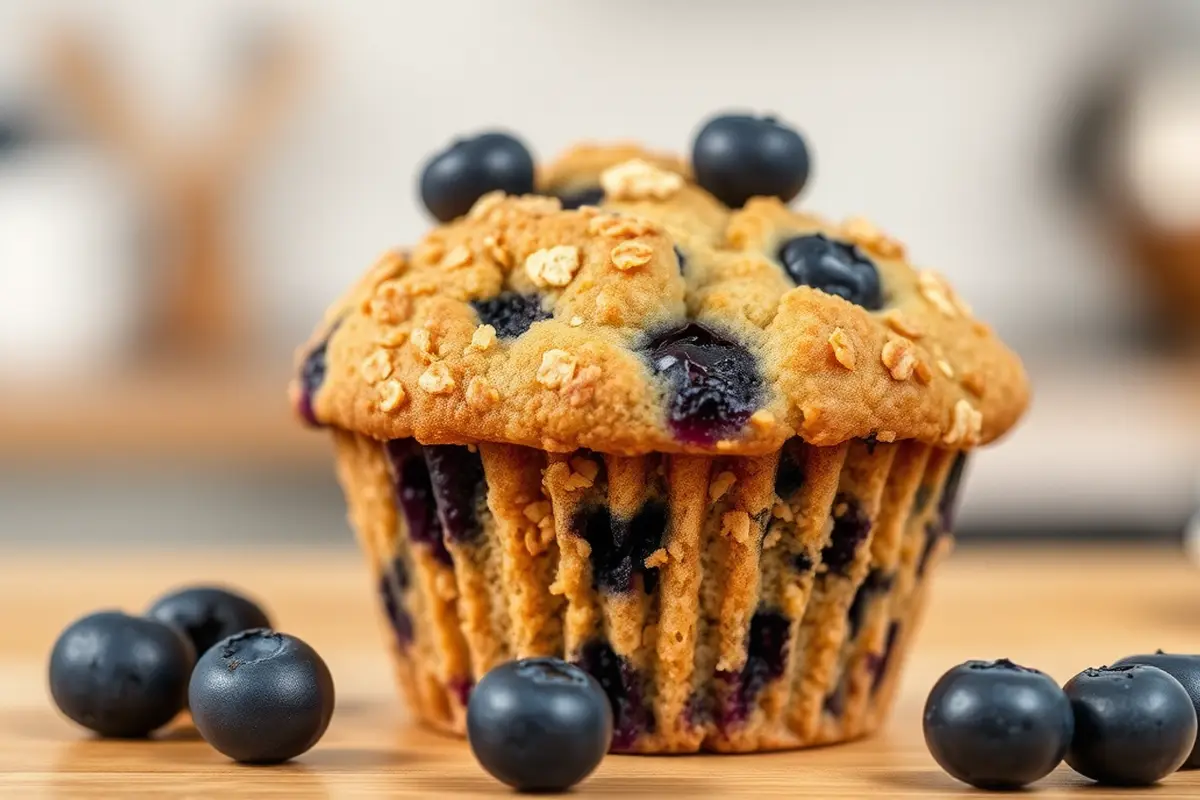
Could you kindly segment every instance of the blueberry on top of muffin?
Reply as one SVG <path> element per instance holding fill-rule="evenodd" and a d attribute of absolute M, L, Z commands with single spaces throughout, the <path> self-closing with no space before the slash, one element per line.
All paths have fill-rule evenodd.
<path fill-rule="evenodd" d="M 834 222 L 787 206 L 808 180 L 810 159 L 801 136 L 776 118 L 726 114 L 702 126 L 689 162 L 628 144 L 584 144 L 535 169 L 527 149 L 511 136 L 490 134 L 461 142 L 429 162 L 420 186 L 433 216 L 448 219 L 409 251 L 389 251 L 329 314 L 299 358 L 304 373 L 294 393 L 309 421 L 355 430 L 383 440 L 414 438 L 428 445 L 502 441 L 558 452 L 586 448 L 609 453 L 685 452 L 745 455 L 772 452 L 794 435 L 821 447 L 860 437 L 882 442 L 912 439 L 952 449 L 969 449 L 997 438 L 1013 425 L 1027 405 L 1028 388 L 1023 366 L 938 273 L 909 262 L 903 245 L 863 219 Z"/>

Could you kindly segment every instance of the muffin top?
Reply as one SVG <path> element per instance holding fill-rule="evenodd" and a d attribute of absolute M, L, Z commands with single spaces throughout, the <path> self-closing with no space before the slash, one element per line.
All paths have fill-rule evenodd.
<path fill-rule="evenodd" d="M 357 431 L 382 440 L 411 437 L 423 443 L 507 442 L 553 451 L 589 450 L 630 455 L 657 451 L 747 455 L 771 452 L 793 435 L 820 447 L 859 437 L 887 442 L 913 439 L 950 449 L 968 449 L 999 437 L 1015 423 L 1029 400 L 1023 366 L 938 273 L 909 263 L 904 246 L 861 218 L 835 223 L 785 205 L 805 182 L 807 153 L 772 153 L 784 166 L 764 171 L 762 162 L 729 171 L 727 142 L 706 142 L 702 131 L 690 163 L 629 144 L 578 146 L 535 173 L 497 181 L 533 194 L 477 193 L 458 164 L 431 180 L 447 154 L 430 163 L 422 186 L 427 205 L 440 217 L 470 209 L 430 233 L 410 251 L 388 251 L 328 314 L 300 355 L 292 400 L 307 421 Z"/>

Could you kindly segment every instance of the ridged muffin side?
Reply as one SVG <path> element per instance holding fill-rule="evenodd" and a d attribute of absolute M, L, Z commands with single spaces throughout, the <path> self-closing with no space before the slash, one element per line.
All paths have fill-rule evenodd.
<path fill-rule="evenodd" d="M 606 456 L 586 451 L 562 454 L 503 444 L 421 446 L 410 439 L 383 443 L 358 434 L 335 431 L 338 464 L 355 530 L 374 570 L 392 642 L 399 682 L 418 720 L 461 736 L 469 689 L 489 668 L 513 658 L 553 654 L 578 663 L 598 678 L 613 702 L 616 724 L 613 751 L 646 753 L 737 752 L 796 748 L 848 740 L 874 731 L 887 714 L 904 655 L 921 615 L 926 578 L 948 546 L 947 529 L 965 455 L 913 442 L 894 444 L 860 441 L 818 448 L 794 438 L 778 453 L 752 457 L 675 455 Z"/>

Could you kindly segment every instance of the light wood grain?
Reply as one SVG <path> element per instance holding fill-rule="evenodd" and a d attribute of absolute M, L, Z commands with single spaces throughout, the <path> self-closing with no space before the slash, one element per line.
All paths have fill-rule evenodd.
<path fill-rule="evenodd" d="M 475 765 L 465 744 L 411 726 L 394 696 L 364 566 L 353 551 L 132 553 L 96 550 L 3 553 L 0 570 L 0 797 L 489 797 L 509 794 Z M 1154 648 L 1200 651 L 1200 575 L 1176 552 L 1119 550 L 975 550 L 955 555 L 938 578 L 927 622 L 905 676 L 899 707 L 885 733 L 867 741 L 815 751 L 754 756 L 648 758 L 610 756 L 574 797 L 983 797 L 944 775 L 929 758 L 922 741 L 919 712 L 928 689 L 944 669 L 967 658 L 1007 657 L 1039 667 L 1064 681 L 1081 668 Z M 182 722 L 152 743 L 95 741 L 57 715 L 45 695 L 45 657 L 57 632 L 75 616 L 102 606 L 141 609 L 156 593 L 178 582 L 223 579 L 261 597 L 274 612 L 278 626 L 309 641 L 327 658 L 337 682 L 340 701 L 329 733 L 315 749 L 291 765 L 270 768 L 234 766 L 198 739 Z M 1038 798 L 1200 798 L 1200 773 L 1179 774 L 1150 791 L 1111 791 L 1095 788 L 1064 767 L 1038 786 Z"/>

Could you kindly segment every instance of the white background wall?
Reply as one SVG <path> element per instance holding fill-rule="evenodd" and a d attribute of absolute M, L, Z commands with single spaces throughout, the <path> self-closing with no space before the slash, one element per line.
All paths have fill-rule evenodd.
<path fill-rule="evenodd" d="M 686 149 L 695 125 L 712 111 L 734 106 L 774 110 L 804 129 L 815 153 L 815 179 L 802 203 L 830 215 L 865 213 L 908 242 L 915 257 L 952 275 L 984 316 L 1019 346 L 1035 347 L 1048 332 L 1074 331 L 1085 317 L 1103 315 L 1111 290 L 1095 262 L 1102 256 L 1065 216 L 1048 171 L 1064 103 L 1097 48 L 1123 26 L 1138 4 L 1101 0 L 1031 0 L 971 3 L 933 0 L 834 2 L 635 0 L 442 0 L 438 2 L 246 2 L 238 0 L 118 0 L 0 2 L 0 86 L 36 85 L 36 47 L 50 20 L 82 20 L 97 28 L 142 102 L 184 135 L 201 135 L 219 112 L 222 58 L 243 23 L 280 16 L 308 24 L 321 50 L 319 80 L 248 184 L 240 226 L 251 273 L 248 286 L 269 310 L 263 321 L 279 347 L 289 347 L 327 302 L 383 247 L 415 238 L 427 224 L 414 195 L 414 173 L 424 157 L 455 133 L 499 124 L 519 132 L 544 156 L 581 137 L 637 137 L 664 148 Z"/>

